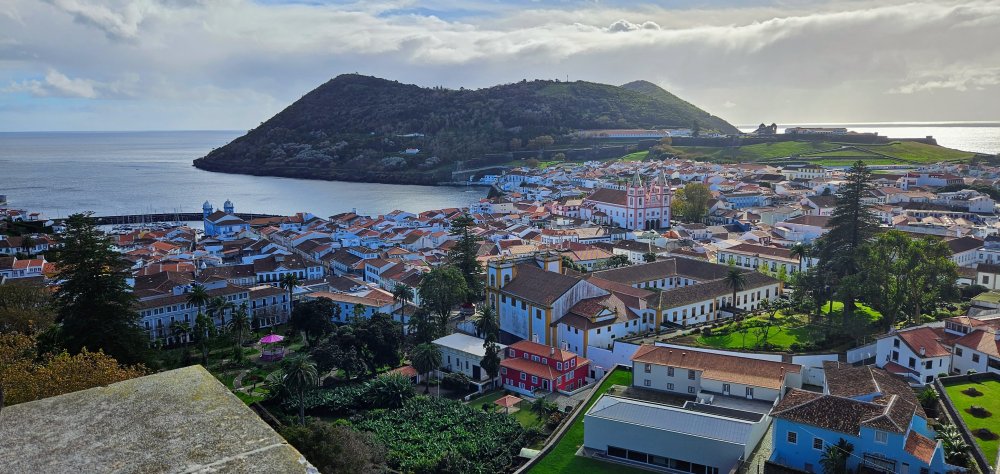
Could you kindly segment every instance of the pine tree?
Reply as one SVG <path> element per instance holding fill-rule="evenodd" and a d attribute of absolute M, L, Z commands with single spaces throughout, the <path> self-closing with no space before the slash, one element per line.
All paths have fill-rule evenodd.
<path fill-rule="evenodd" d="M 879 222 L 870 205 L 863 201 L 873 188 L 871 172 L 860 159 L 850 169 L 846 177 L 846 183 L 840 189 L 836 207 L 829 222 L 830 231 L 818 241 L 821 271 L 828 274 L 839 286 L 839 291 L 844 304 L 844 313 L 849 314 L 853 310 L 855 291 L 853 277 L 860 272 L 859 263 L 863 245 L 874 236 L 879 227 Z"/>
<path fill-rule="evenodd" d="M 139 325 L 139 316 L 134 306 L 135 300 L 125 279 L 129 277 L 129 263 L 112 248 L 112 242 L 96 228 L 89 214 L 74 214 L 66 220 L 67 229 L 63 247 L 57 251 L 55 256 L 60 284 L 56 294 L 57 320 L 61 325 L 59 332 L 66 349 L 75 354 L 86 348 L 92 352 L 101 350 L 126 365 L 144 361 L 148 339 Z"/>
<path fill-rule="evenodd" d="M 460 271 L 465 280 L 468 291 L 466 295 L 466 302 L 468 303 L 476 301 L 481 298 L 483 288 L 480 276 L 482 271 L 481 264 L 477 259 L 479 244 L 483 240 L 471 232 L 475 223 L 469 214 L 464 214 L 452 220 L 450 227 L 450 235 L 459 237 L 456 244 L 449 253 L 448 257 L 449 263 Z"/>

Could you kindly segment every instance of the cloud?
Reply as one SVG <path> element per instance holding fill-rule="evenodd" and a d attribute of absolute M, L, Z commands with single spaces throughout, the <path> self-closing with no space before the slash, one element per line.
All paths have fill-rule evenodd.
<path fill-rule="evenodd" d="M 982 66 L 1000 64 L 1000 49 L 974 46 L 994 44 L 1000 24 L 1000 0 L 945 1 L 845 0 L 820 3 L 760 0 L 731 7 L 708 7 L 702 2 L 678 2 L 697 6 L 670 9 L 654 3 L 530 1 L 508 3 L 478 0 L 460 2 L 393 0 L 377 2 L 319 2 L 277 3 L 246 0 L 6 0 L 0 10 L 0 84 L 10 84 L 2 93 L 52 98 L 127 99 L 130 117 L 144 128 L 156 128 L 158 123 L 200 123 L 206 117 L 225 117 L 215 128 L 243 128 L 257 124 L 330 77 L 347 72 L 360 72 L 427 86 L 478 87 L 535 78 L 566 78 L 619 84 L 640 78 L 667 85 L 680 97 L 737 123 L 786 120 L 837 121 L 996 119 L 988 114 L 1000 108 L 1000 90 L 996 71 Z M 0 115 L 0 129 L 18 120 L 12 115 Z M 944 89 L 961 95 L 943 98 L 932 95 Z M 102 115 L 114 116 L 113 105 L 101 105 Z M 169 100 L 171 117 L 156 113 Z"/>
<path fill-rule="evenodd" d="M 640 24 L 636 24 L 623 19 L 611 23 L 611 25 L 606 29 L 611 32 L 626 32 L 642 30 L 661 30 L 661 27 L 657 23 L 650 21 L 646 21 Z"/>

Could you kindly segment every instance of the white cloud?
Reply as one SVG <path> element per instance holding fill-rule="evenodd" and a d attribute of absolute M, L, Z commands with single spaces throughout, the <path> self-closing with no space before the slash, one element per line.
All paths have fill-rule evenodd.
<path fill-rule="evenodd" d="M 538 2 L 529 6 L 471 0 L 452 7 L 481 13 L 452 16 L 413 14 L 414 6 L 446 11 L 452 2 L 381 1 L 350 4 L 263 4 L 248 0 L 45 0 L 8 0 L 0 13 L 0 83 L 12 84 L 3 91 L 43 97 L 125 98 L 150 104 L 150 129 L 158 119 L 155 100 L 191 104 L 191 110 L 217 107 L 216 117 L 232 117 L 220 127 L 255 125 L 320 83 L 342 72 L 361 72 L 424 85 L 480 87 L 527 78 L 571 78 L 619 84 L 640 78 L 667 85 L 679 96 L 735 122 L 790 120 L 828 121 L 917 120 L 889 113 L 926 113 L 926 119 L 984 119 L 1000 107 L 996 70 L 981 67 L 1000 63 L 1000 50 L 991 47 L 1000 28 L 1000 0 L 957 1 L 853 0 L 822 3 L 782 2 L 726 8 L 700 7 L 680 10 L 642 3 L 626 8 L 599 3 Z M 921 98 L 921 110 L 906 101 L 944 89 L 964 94 L 958 99 Z M 14 118 L 0 114 L 0 129 Z M 170 112 L 182 115 L 184 106 Z"/>

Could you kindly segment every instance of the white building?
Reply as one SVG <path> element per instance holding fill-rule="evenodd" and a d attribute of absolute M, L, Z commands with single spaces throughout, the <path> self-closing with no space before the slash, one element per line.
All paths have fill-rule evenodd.
<path fill-rule="evenodd" d="M 491 381 L 488 374 L 481 367 L 482 360 L 485 356 L 484 340 L 476 337 L 460 333 L 454 333 L 437 339 L 432 342 L 441 349 L 441 370 L 445 372 L 463 374 L 479 387 L 480 391 L 487 390 L 492 387 Z M 500 345 L 500 358 L 502 359 L 506 353 L 504 345 Z"/>

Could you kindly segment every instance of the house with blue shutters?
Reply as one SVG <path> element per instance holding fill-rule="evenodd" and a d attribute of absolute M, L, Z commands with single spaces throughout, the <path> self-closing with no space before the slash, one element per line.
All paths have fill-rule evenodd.
<path fill-rule="evenodd" d="M 773 425 L 773 452 L 767 463 L 806 472 L 822 472 L 821 459 L 825 450 L 844 439 L 854 446 L 848 461 L 847 469 L 902 474 L 943 474 L 964 469 L 946 463 L 941 442 L 935 439 L 935 433 L 928 425 L 926 416 L 913 391 L 904 379 L 872 366 L 855 367 L 834 362 L 825 362 L 824 367 L 826 381 L 823 393 L 791 389 L 772 411 Z"/>

